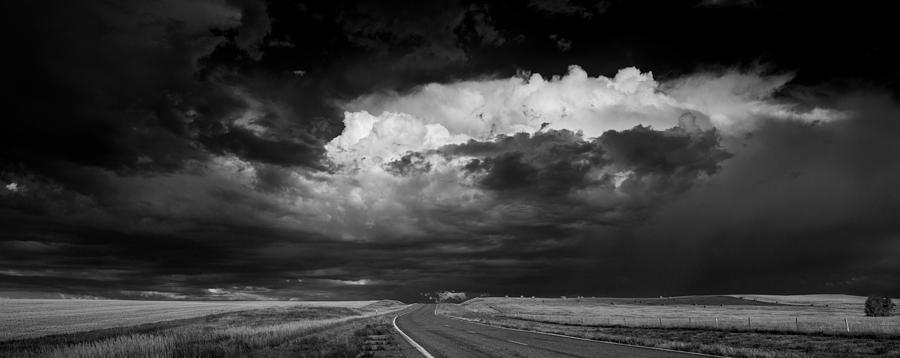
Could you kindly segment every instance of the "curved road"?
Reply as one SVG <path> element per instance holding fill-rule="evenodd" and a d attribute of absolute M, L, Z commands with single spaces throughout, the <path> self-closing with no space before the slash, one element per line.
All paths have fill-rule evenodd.
<path fill-rule="evenodd" d="M 700 355 L 597 342 L 498 328 L 456 320 L 434 314 L 435 304 L 421 306 L 410 312 L 397 317 L 396 324 L 406 334 L 436 358 L 447 357 L 459 358 L 468 357 L 531 357 L 540 358 L 563 357 L 608 357 L 641 358 L 673 357 L 696 358 Z"/>

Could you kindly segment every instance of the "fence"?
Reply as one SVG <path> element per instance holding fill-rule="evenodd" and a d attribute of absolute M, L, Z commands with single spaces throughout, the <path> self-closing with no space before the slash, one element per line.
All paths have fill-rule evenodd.
<path fill-rule="evenodd" d="M 593 326 L 616 326 L 654 328 L 694 328 L 732 330 L 788 331 L 816 333 L 853 334 L 877 334 L 900 335 L 900 322 L 896 318 L 868 317 L 756 317 L 713 316 L 693 317 L 665 317 L 607 316 L 572 316 L 548 314 L 506 313 L 498 316 L 539 322 Z"/>

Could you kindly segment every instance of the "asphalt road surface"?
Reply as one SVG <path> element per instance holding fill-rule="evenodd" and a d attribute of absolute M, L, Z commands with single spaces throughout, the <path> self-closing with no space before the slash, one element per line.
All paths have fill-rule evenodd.
<path fill-rule="evenodd" d="M 421 305 L 413 311 L 398 317 L 395 322 L 402 331 L 436 358 L 495 357 L 531 357 L 540 358 L 563 357 L 607 357 L 640 358 L 673 357 L 696 358 L 700 355 L 604 343 L 526 332 L 504 329 L 466 322 L 441 316 L 434 315 L 435 305 Z"/>

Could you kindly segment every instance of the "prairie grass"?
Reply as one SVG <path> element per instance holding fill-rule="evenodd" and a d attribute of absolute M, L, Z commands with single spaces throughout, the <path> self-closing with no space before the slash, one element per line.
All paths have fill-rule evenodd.
<path fill-rule="evenodd" d="M 0 342 L 0 357 L 235 357 L 256 355 L 283 356 L 277 352 L 302 350 L 311 345 L 316 346 L 314 352 L 322 352 L 323 347 L 337 347 L 333 351 L 348 352 L 350 341 L 336 343 L 324 338 L 315 339 L 308 337 L 318 332 L 340 327 L 356 321 L 378 320 L 387 314 L 404 309 L 407 305 L 393 305 L 374 308 L 318 307 L 296 305 L 237 312 L 232 312 L 175 321 L 107 329 L 99 331 L 67 334 L 19 340 Z M 294 350 L 278 348 L 286 345 L 294 346 Z"/>
<path fill-rule="evenodd" d="M 696 326 L 692 328 L 673 326 L 660 327 L 646 326 L 625 326 L 615 323 L 611 324 L 583 325 L 579 322 L 558 322 L 553 319 L 545 320 L 517 317 L 503 312 L 504 306 L 499 304 L 492 309 L 471 310 L 472 301 L 460 305 L 442 304 L 437 309 L 438 314 L 502 326 L 575 336 L 606 341 L 733 357 L 756 358 L 796 358 L 881 357 L 900 357 L 900 336 L 879 334 L 846 334 L 736 329 L 710 329 Z M 478 302 L 474 302 L 476 307 L 482 308 Z M 492 304 L 498 300 L 491 300 Z"/>
<path fill-rule="evenodd" d="M 515 318 L 566 324 L 578 324 L 590 326 L 611 326 L 701 328 L 731 330 L 757 330 L 843 334 L 873 334 L 900 335 L 900 316 L 886 317 L 865 317 L 863 310 L 864 297 L 858 297 L 858 305 L 844 295 L 835 300 L 832 295 L 794 296 L 778 301 L 777 296 L 767 295 L 765 301 L 723 296 L 704 296 L 665 298 L 636 298 L 632 299 L 612 298 L 572 298 L 568 299 L 548 298 L 478 298 L 463 303 L 465 307 L 475 312 L 499 314 Z M 784 304 L 780 302 L 804 302 L 801 304 Z"/>
<path fill-rule="evenodd" d="M 820 294 L 798 295 L 777 295 L 755 294 L 736 294 L 727 296 L 760 302 L 764 302 L 791 305 L 811 306 L 819 306 L 840 307 L 854 309 L 860 307 L 864 304 L 866 297 L 860 296 L 837 294 Z"/>
<path fill-rule="evenodd" d="M 357 308 L 374 303 L 376 301 L 342 302 L 302 302 L 280 301 L 139 301 L 117 300 L 71 300 L 49 299 L 0 299 L 0 340 L 18 339 L 48 335 L 93 330 L 196 317 L 220 313 L 278 307 L 310 306 L 315 307 L 338 307 Z"/>

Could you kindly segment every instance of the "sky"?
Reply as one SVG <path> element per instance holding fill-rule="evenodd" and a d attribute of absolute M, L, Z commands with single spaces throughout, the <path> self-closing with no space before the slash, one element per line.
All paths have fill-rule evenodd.
<path fill-rule="evenodd" d="M 900 294 L 900 97 L 900 60 L 888 10 L 864 4 L 749 0 L 633 1 L 620 0 L 440 1 L 84 0 L 60 1 L 7 3 L 5 108 L 0 135 L 0 291 L 16 295 L 37 294 L 136 299 L 422 299 L 423 293 L 449 291 L 480 295 L 529 295 L 642 296 L 747 293 L 797 293 Z"/>

